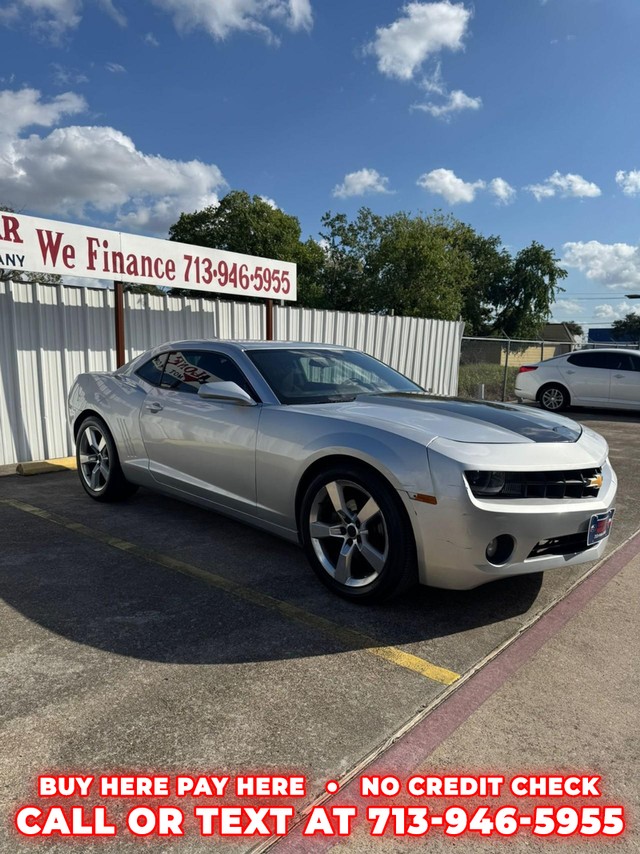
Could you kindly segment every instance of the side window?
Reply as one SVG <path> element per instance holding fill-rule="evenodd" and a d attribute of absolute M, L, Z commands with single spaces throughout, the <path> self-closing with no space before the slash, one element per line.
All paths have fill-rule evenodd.
<path fill-rule="evenodd" d="M 568 357 L 568 362 L 576 366 L 605 369 L 614 369 L 618 362 L 618 357 L 613 353 L 600 352 L 593 350 L 574 354 Z"/>
<path fill-rule="evenodd" d="M 634 363 L 631 356 L 625 353 L 619 354 L 614 354 L 616 358 L 614 367 L 613 368 L 614 370 L 631 371 L 635 371 Z"/>
<path fill-rule="evenodd" d="M 590 367 L 591 365 L 589 359 L 590 353 L 578 353 L 572 355 L 568 357 L 567 362 L 573 365 L 580 367 Z"/>
<path fill-rule="evenodd" d="M 197 394 L 200 385 L 211 382 L 234 382 L 254 397 L 256 396 L 248 382 L 236 364 L 227 355 L 206 351 L 177 351 L 170 354 L 165 366 L 161 384 L 162 388 L 175 390 L 188 393 Z"/>
<path fill-rule="evenodd" d="M 633 364 L 632 370 L 639 372 L 640 372 L 640 356 L 630 356 L 631 362 L 632 360 L 632 366 Z"/>
<path fill-rule="evenodd" d="M 135 374 L 150 384 L 156 386 L 160 387 L 167 354 L 162 354 L 155 357 L 147 362 L 134 372 Z"/>

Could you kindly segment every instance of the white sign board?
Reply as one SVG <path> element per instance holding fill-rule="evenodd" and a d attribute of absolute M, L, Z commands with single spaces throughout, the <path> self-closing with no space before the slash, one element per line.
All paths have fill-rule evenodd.
<path fill-rule="evenodd" d="M 225 294 L 232 297 L 244 296 L 290 300 L 296 300 L 296 264 L 164 240 L 55 221 L 13 213 L 0 212 L 0 267 L 23 271 L 113 280 Z"/>

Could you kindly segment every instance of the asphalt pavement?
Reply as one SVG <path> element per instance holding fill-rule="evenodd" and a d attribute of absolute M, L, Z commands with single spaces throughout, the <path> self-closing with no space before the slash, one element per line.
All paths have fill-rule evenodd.
<path fill-rule="evenodd" d="M 0 711 L 0 852 L 31 850 L 33 843 L 18 840 L 10 824 L 16 807 L 32 800 L 36 775 L 56 769 L 101 773 L 106 769 L 216 773 L 262 770 L 300 772 L 309 778 L 307 804 L 324 793 L 327 779 L 346 781 L 355 769 L 393 761 L 393 743 L 406 749 L 412 733 L 433 732 L 405 767 L 467 770 L 601 769 L 611 801 L 626 804 L 631 827 L 620 840 L 588 840 L 588 850 L 640 850 L 632 823 L 639 810 L 633 770 L 637 765 L 637 573 L 636 542 L 623 544 L 640 526 L 640 434 L 637 416 L 574 413 L 607 437 L 621 486 L 610 550 L 623 546 L 614 564 L 605 562 L 585 581 L 590 565 L 503 581 L 465 594 L 421 589 L 392 604 L 363 608 L 334 598 L 314 579 L 299 548 L 209 513 L 143 490 L 123 505 L 100 505 L 87 500 L 73 472 L 0 480 L 0 603 L 2 692 Z M 250 850 L 256 841 L 191 840 L 148 840 L 155 851 Z M 358 833 L 341 844 L 349 851 L 396 850 L 398 839 L 371 840 Z M 73 842 L 74 851 L 138 850 L 141 843 L 123 838 L 116 842 Z M 513 664 L 503 657 L 536 631 L 538 640 Z M 577 596 L 584 597 L 561 625 L 544 623 Z M 508 850 L 527 850 L 539 842 L 520 833 Z M 429 850 L 450 850 L 452 839 L 429 837 Z M 43 842 L 46 851 L 68 850 L 69 841 Z M 316 840 L 304 840 L 292 851 L 320 850 Z M 454 841 L 463 850 L 478 850 L 471 836 Z M 502 841 L 483 838 L 480 844 L 488 850 Z M 597 577 L 607 582 L 585 597 Z M 455 709 L 456 697 L 465 699 L 463 712 Z M 493 672 L 488 686 L 476 681 Z"/>

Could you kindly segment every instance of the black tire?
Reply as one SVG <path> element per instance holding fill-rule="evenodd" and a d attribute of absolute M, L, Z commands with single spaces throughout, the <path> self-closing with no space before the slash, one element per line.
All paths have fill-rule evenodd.
<path fill-rule="evenodd" d="M 417 566 L 415 540 L 409 519 L 399 497 L 384 478 L 364 466 L 354 464 L 331 467 L 314 478 L 307 488 L 300 507 L 300 527 L 303 546 L 313 570 L 329 589 L 348 600 L 366 603 L 383 601 L 401 593 L 417 582 Z"/>
<path fill-rule="evenodd" d="M 564 386 L 555 383 L 551 383 L 542 387 L 538 394 L 538 401 L 543 409 L 550 412 L 557 412 L 565 410 L 570 406 L 570 396 L 568 391 Z"/>
<path fill-rule="evenodd" d="M 123 474 L 114 440 L 106 424 L 98 416 L 89 416 L 82 423 L 78 431 L 76 441 L 76 457 L 79 479 L 85 491 L 92 499 L 102 502 L 112 502 L 124 500 L 137 492 L 138 486 L 127 481 Z"/>

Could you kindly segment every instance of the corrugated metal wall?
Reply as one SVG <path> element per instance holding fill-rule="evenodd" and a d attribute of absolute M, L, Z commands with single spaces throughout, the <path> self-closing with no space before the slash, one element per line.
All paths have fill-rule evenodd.
<path fill-rule="evenodd" d="M 94 288 L 19 284 L 0 282 L 0 464 L 67 456 L 73 450 L 65 419 L 65 402 L 70 387 L 78 373 L 114 369 L 116 360 L 113 327 L 113 291 Z M 274 314 L 275 337 L 280 340 L 307 340 L 353 346 L 383 360 L 437 394 L 456 394 L 462 323 L 320 311 L 278 306 Z M 265 336 L 265 305 L 178 297 L 125 294 L 126 351 L 129 359 L 164 341 L 191 338 L 261 339 Z"/>

